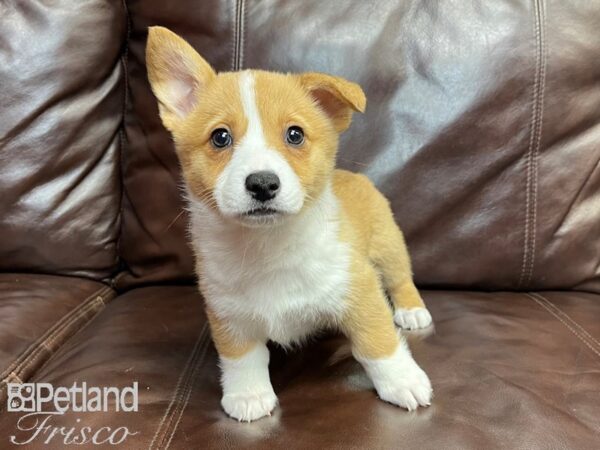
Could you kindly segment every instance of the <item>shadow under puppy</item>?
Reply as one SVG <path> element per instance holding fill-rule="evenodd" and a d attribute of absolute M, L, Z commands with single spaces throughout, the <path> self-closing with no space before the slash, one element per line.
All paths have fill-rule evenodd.
<path fill-rule="evenodd" d="M 239 420 L 250 421 L 269 415 L 277 403 L 268 372 L 269 354 L 266 344 L 269 339 L 286 347 L 325 327 L 336 327 L 349 337 L 354 357 L 363 365 L 381 399 L 410 410 L 430 403 L 432 391 L 428 376 L 415 362 L 403 338 L 397 333 L 393 322 L 406 329 L 422 328 L 431 325 L 430 315 L 412 281 L 410 261 L 402 235 L 394 220 L 388 203 L 365 176 L 334 169 L 339 134 L 349 127 L 352 111 L 365 111 L 366 98 L 358 85 L 340 78 L 318 73 L 284 74 L 253 70 L 217 73 L 186 41 L 163 27 L 150 27 L 146 53 L 149 79 L 164 125 L 172 133 L 185 180 L 191 218 L 192 245 L 196 256 L 196 269 L 222 371 L 222 405 L 227 414 Z M 384 292 L 388 290 L 396 310 L 393 317 Z"/>

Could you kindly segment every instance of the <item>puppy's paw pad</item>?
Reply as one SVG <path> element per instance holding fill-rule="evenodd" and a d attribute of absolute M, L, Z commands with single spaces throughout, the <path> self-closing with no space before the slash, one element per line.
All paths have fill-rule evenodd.
<path fill-rule="evenodd" d="M 226 413 L 233 418 L 241 422 L 242 421 L 250 422 L 270 415 L 277 403 L 277 396 L 271 391 L 257 393 L 251 392 L 245 393 L 227 394 L 222 397 L 221 404 Z"/>
<path fill-rule="evenodd" d="M 413 330 L 425 328 L 432 324 L 432 319 L 431 315 L 427 309 L 423 307 L 419 307 L 408 309 L 400 308 L 396 308 L 394 315 L 394 321 L 401 329 Z"/>
<path fill-rule="evenodd" d="M 416 365 L 402 374 L 399 374 L 392 384 L 378 390 L 379 397 L 383 400 L 411 411 L 416 409 L 420 406 L 430 406 L 433 393 L 429 378 L 422 369 Z"/>

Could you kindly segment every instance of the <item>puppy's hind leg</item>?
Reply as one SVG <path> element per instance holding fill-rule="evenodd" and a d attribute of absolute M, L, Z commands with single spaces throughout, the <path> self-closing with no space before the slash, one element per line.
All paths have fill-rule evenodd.
<path fill-rule="evenodd" d="M 429 379 L 413 358 L 403 337 L 397 333 L 392 321 L 391 312 L 374 268 L 370 264 L 366 264 L 354 273 L 360 274 L 353 284 L 348 305 L 348 309 L 342 321 L 342 329 L 351 341 L 353 355 L 364 367 L 381 399 L 412 411 L 419 406 L 430 405 L 432 394 L 432 389 Z"/>
<path fill-rule="evenodd" d="M 394 320 L 397 325 L 404 329 L 419 329 L 427 327 L 432 324 L 432 319 L 413 281 L 410 259 L 403 235 L 393 218 L 392 213 L 387 202 L 379 210 L 374 223 L 373 233 L 370 245 L 369 254 L 371 260 L 375 265 L 382 276 L 384 287 L 390 295 L 395 309 Z"/>

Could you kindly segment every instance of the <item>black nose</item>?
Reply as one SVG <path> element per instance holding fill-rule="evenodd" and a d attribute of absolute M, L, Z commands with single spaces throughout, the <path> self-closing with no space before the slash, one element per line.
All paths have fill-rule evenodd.
<path fill-rule="evenodd" d="M 273 199 L 276 195 L 280 187 L 280 181 L 278 177 L 275 173 L 267 171 L 261 171 L 250 174 L 246 179 L 245 184 L 246 188 L 251 194 L 254 199 L 263 202 Z"/>

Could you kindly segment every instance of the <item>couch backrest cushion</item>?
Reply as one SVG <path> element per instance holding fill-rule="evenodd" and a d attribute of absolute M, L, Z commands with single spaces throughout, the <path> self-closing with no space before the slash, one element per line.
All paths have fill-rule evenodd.
<path fill-rule="evenodd" d="M 166 281 L 189 281 L 193 279 L 193 259 L 187 241 L 187 217 L 181 195 L 181 174 L 171 138 L 162 125 L 158 115 L 157 102 L 150 89 L 145 63 L 145 49 L 148 27 L 159 24 L 170 28 L 180 34 L 201 51 L 217 70 L 231 70 L 234 39 L 232 32 L 233 12 L 230 8 L 231 3 L 215 0 L 198 2 L 188 1 L 167 2 L 157 1 L 128 1 L 131 30 L 127 54 L 129 96 L 125 123 L 126 141 L 124 152 L 124 173 L 123 234 L 121 240 L 121 255 L 128 269 L 118 281 L 120 287 Z"/>
<path fill-rule="evenodd" d="M 86 276 L 97 279 L 108 278 L 117 268 L 117 245 L 121 194 L 119 176 L 119 131 L 123 116 L 124 74 L 120 58 L 126 31 L 124 4 L 104 0 L 77 1 L 58 0 L 53 2 L 11 1 L 0 5 L 0 271 L 32 271 Z"/>
<path fill-rule="evenodd" d="M 390 199 L 397 219 L 405 233 L 413 259 L 416 280 L 420 285 L 494 289 L 581 288 L 600 291 L 600 107 L 600 32 L 600 5 L 593 2 L 493 1 L 457 2 L 308 0 L 300 2 L 278 0 L 180 1 L 173 4 L 155 0 L 128 1 L 133 30 L 129 44 L 129 83 L 131 90 L 126 129 L 124 225 L 122 255 L 131 270 L 123 279 L 124 284 L 192 278 L 192 258 L 185 241 L 186 218 L 178 189 L 180 175 L 172 143 L 157 117 L 157 106 L 148 86 L 144 64 L 145 31 L 149 25 L 163 25 L 184 36 L 219 70 L 258 68 L 283 71 L 323 71 L 346 77 L 363 85 L 369 101 L 366 114 L 358 116 L 342 140 L 338 166 L 366 173 Z"/>

